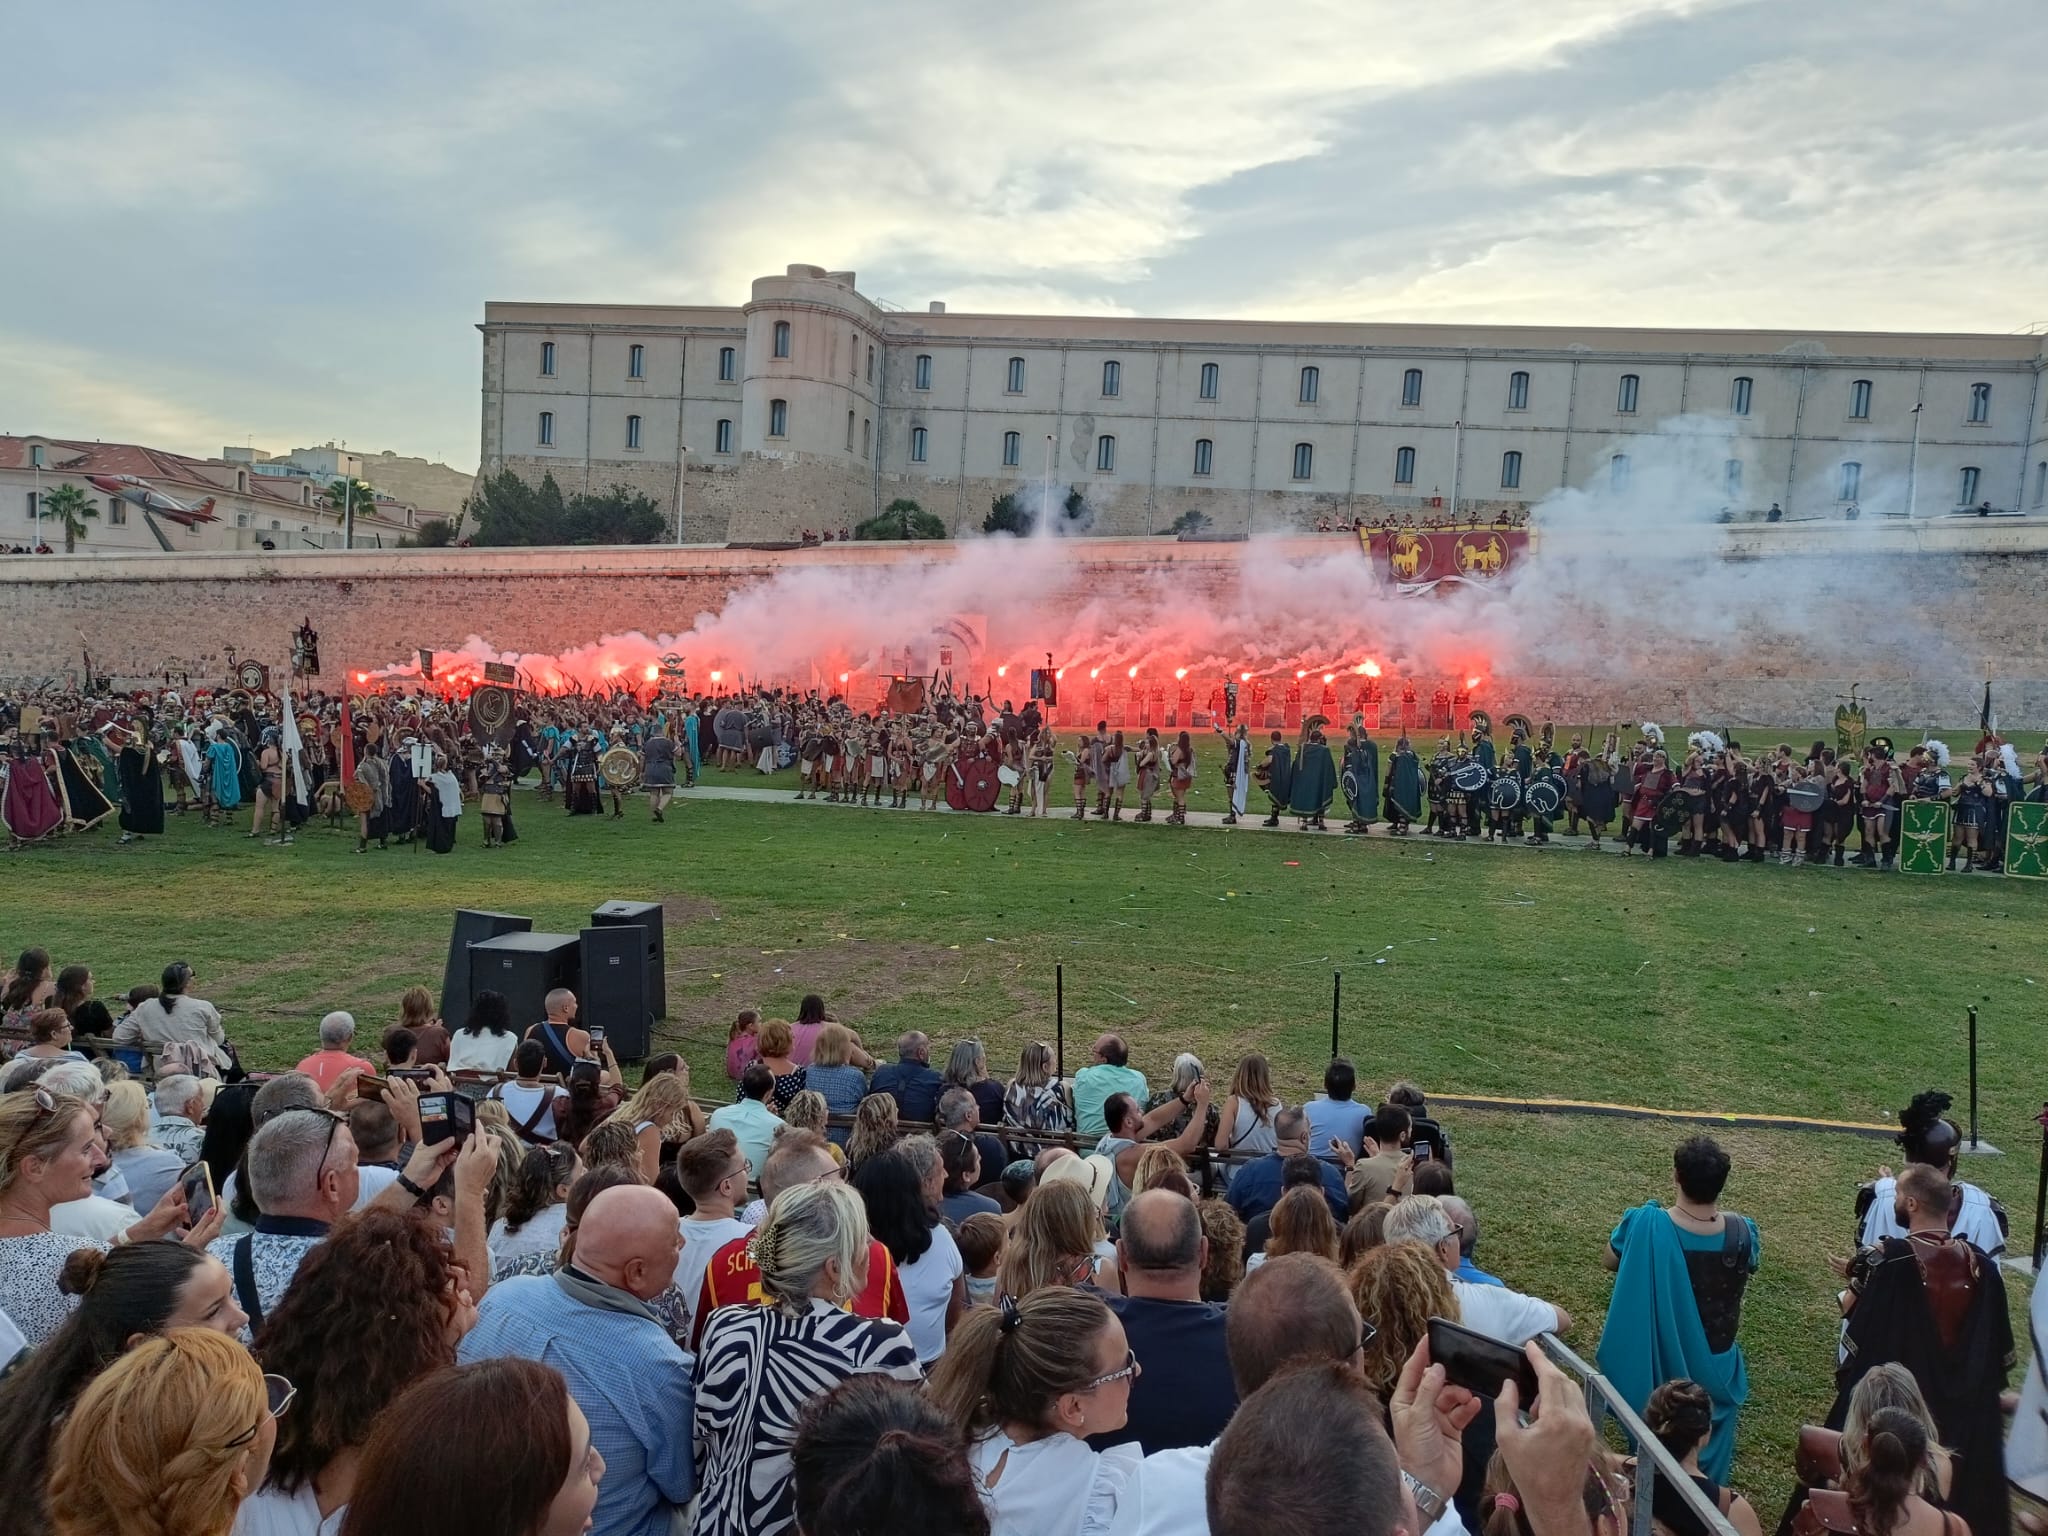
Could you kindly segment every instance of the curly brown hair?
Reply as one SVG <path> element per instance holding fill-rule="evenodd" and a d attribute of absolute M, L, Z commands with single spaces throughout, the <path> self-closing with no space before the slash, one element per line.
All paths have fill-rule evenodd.
<path fill-rule="evenodd" d="M 1433 1315 L 1456 1321 L 1461 1315 L 1442 1262 L 1419 1241 L 1400 1241 L 1366 1250 L 1350 1272 L 1353 1297 L 1363 1318 L 1379 1330 L 1363 1349 L 1363 1373 L 1366 1383 L 1384 1399 L 1390 1398 L 1404 1363 L 1427 1332 L 1427 1320 Z"/>
<path fill-rule="evenodd" d="M 1203 1301 L 1226 1302 L 1244 1274 L 1244 1223 L 1221 1197 L 1197 1202 L 1197 1210 L 1208 1245 L 1207 1256 L 1201 1275 L 1200 1292 Z"/>
<path fill-rule="evenodd" d="M 254 1347 L 265 1371 L 285 1376 L 299 1388 L 291 1412 L 281 1417 L 267 1483 L 288 1495 L 317 1474 L 340 1450 L 363 1443 L 377 1414 L 417 1377 L 455 1362 L 454 1316 L 461 1276 L 442 1228 L 425 1212 L 369 1208 L 345 1218 L 304 1257 L 293 1283 L 265 1320 Z"/>

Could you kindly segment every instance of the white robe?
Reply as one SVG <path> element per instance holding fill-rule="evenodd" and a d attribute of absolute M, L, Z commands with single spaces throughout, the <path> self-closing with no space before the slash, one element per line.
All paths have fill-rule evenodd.
<path fill-rule="evenodd" d="M 1249 761 L 1250 743 L 1247 739 L 1233 739 L 1231 744 L 1235 757 L 1235 768 L 1231 802 L 1232 814 L 1242 816 L 1246 811 L 1248 788 L 1250 780 Z"/>

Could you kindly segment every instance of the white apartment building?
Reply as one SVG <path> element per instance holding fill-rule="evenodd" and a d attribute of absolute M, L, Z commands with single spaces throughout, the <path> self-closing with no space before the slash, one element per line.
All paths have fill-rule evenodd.
<path fill-rule="evenodd" d="M 1680 418 L 1731 517 L 1937 516 L 1986 504 L 1998 512 L 2048 513 L 2048 336 L 1717 331 L 984 315 L 887 310 L 858 293 L 854 274 L 800 265 L 754 283 L 750 301 L 735 308 L 488 303 L 483 324 L 482 471 L 554 476 L 566 493 L 623 483 L 682 513 L 682 536 L 703 541 L 783 539 L 856 522 L 903 495 L 960 529 L 979 526 L 995 496 L 1082 493 L 1097 533 L 1146 535 L 1198 510 L 1220 534 L 1432 510 L 1482 513 L 1531 504 L 1563 486 L 1627 487 L 1637 465 Z"/>

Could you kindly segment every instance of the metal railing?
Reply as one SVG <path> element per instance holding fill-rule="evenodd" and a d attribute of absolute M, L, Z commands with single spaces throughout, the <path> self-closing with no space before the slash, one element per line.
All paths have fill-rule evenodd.
<path fill-rule="evenodd" d="M 1553 1363 L 1582 1382 L 1595 1430 L 1604 1440 L 1609 1421 L 1618 1426 L 1635 1460 L 1633 1508 L 1629 1518 L 1630 1536 L 1652 1536 L 1654 1494 L 1658 1478 L 1671 1482 L 1686 1505 L 1713 1536 L 1736 1536 L 1734 1528 L 1720 1510 L 1709 1501 L 1608 1379 L 1550 1332 L 1540 1336 L 1539 1344 Z"/>

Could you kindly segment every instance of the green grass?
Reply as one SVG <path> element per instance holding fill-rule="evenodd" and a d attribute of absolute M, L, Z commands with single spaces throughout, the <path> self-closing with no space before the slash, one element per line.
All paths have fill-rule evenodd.
<path fill-rule="evenodd" d="M 574 930 L 603 899 L 659 899 L 667 903 L 670 1014 L 659 1041 L 690 1056 L 703 1092 L 718 1090 L 726 1022 L 743 1006 L 786 1016 L 813 989 L 877 1045 L 914 1026 L 943 1042 L 978 1033 L 1002 1072 L 1025 1040 L 1054 1037 L 1054 964 L 1064 964 L 1067 1063 L 1080 1065 L 1096 1031 L 1120 1030 L 1155 1081 L 1189 1047 L 1224 1081 L 1242 1051 L 1264 1050 L 1290 1103 L 1314 1091 L 1329 1050 L 1332 971 L 1343 971 L 1342 1045 L 1369 1086 L 1411 1076 L 1436 1092 L 1595 1099 L 1660 1107 L 1881 1120 L 1929 1084 L 1964 1094 L 1966 1008 L 1981 1009 L 1983 1135 L 2013 1155 L 1971 1160 L 1967 1173 L 2008 1203 L 2019 1249 L 2028 1245 L 2047 1049 L 2038 1030 L 2048 978 L 2048 887 L 1985 876 L 1932 879 L 1450 845 L 986 817 L 878 815 L 852 808 L 687 801 L 658 829 L 636 803 L 623 823 L 576 818 L 521 795 L 519 844 L 486 854 L 472 814 L 452 857 L 396 849 L 354 856 L 353 837 L 313 828 L 286 851 L 177 819 L 165 841 L 116 848 L 110 828 L 16 856 L 0 897 L 0 934 L 93 965 L 103 995 L 154 977 L 169 958 L 188 959 L 254 1065 L 284 1067 L 310 1048 L 319 1014 L 344 1006 L 375 1036 L 410 982 L 438 987 L 452 910 L 461 904 L 531 914 L 540 929 Z M 1834 1330 L 1827 1254 L 1847 1248 L 1853 1187 L 1896 1149 L 1843 1134 L 1728 1131 L 1736 1168 L 1728 1202 L 1761 1220 L 1767 1253 L 1743 1321 L 1754 1384 L 1737 1477 L 1774 1513 L 1788 1483 L 1793 1429 L 1828 1406 Z M 1483 1220 L 1481 1263 L 1578 1314 L 1577 1346 L 1590 1354 L 1606 1296 L 1599 1247 L 1622 1208 L 1668 1190 L 1669 1150 L 1683 1129 L 1647 1121 L 1449 1111 L 1462 1182 Z"/>

